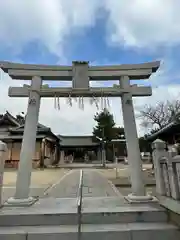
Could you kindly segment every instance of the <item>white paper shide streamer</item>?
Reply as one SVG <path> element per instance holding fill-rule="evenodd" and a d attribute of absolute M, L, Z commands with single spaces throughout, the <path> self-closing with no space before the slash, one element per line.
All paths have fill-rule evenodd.
<path fill-rule="evenodd" d="M 59 96 L 55 95 L 54 98 L 54 108 L 58 110 L 60 110 L 60 100 Z"/>
<path fill-rule="evenodd" d="M 90 105 L 95 105 L 98 111 L 100 108 L 101 110 L 105 109 L 109 109 L 110 107 L 110 105 L 109 98 L 105 96 L 104 95 L 102 90 L 100 98 L 95 96 L 95 94 L 91 95 L 93 96 L 89 98 L 89 101 Z M 79 109 L 84 110 L 85 105 L 84 102 L 84 97 L 82 96 L 72 98 L 72 94 L 70 92 L 69 95 L 66 99 L 66 103 L 71 107 L 73 106 L 73 99 L 78 105 Z M 54 107 L 55 109 L 60 110 L 60 97 L 56 94 L 55 93 L 54 100 Z"/>

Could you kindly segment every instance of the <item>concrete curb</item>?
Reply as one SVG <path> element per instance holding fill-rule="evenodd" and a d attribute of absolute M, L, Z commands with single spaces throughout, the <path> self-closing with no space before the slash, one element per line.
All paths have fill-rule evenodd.
<path fill-rule="evenodd" d="M 121 184 L 117 184 L 113 183 L 113 181 L 111 182 L 117 187 L 123 187 L 121 188 L 131 187 L 131 184 L 129 183 Z M 154 187 L 157 185 L 154 183 L 148 183 L 144 185 L 147 187 Z"/>

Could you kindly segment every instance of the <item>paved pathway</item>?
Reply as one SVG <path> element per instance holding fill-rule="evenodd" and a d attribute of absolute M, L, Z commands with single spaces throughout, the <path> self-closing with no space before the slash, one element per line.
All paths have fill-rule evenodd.
<path fill-rule="evenodd" d="M 100 173 L 96 170 L 92 170 L 88 169 L 84 170 L 83 171 L 83 197 L 100 197 L 115 196 L 119 196 L 119 193 L 115 187 Z M 79 184 L 80 176 L 80 170 L 73 170 L 66 175 L 55 185 L 46 192 L 46 196 L 60 198 L 76 198 L 77 196 Z"/>
<path fill-rule="evenodd" d="M 83 196 L 86 197 L 94 197 L 113 196 L 117 196 L 117 192 L 115 186 L 110 183 L 103 175 L 96 170 L 84 170 L 83 173 Z"/>

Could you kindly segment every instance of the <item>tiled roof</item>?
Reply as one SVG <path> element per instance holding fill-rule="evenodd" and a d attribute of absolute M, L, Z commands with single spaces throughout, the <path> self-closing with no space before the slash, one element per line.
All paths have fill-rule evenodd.
<path fill-rule="evenodd" d="M 61 142 L 60 143 L 61 146 L 96 146 L 100 144 L 97 142 L 93 142 L 93 136 L 68 136 L 58 135 L 59 138 Z"/>
<path fill-rule="evenodd" d="M 149 136 L 146 137 L 146 139 L 152 141 L 156 139 L 162 135 L 163 134 L 165 134 L 172 131 L 173 129 L 179 126 L 180 128 L 180 123 L 176 121 L 174 121 L 170 123 L 158 131 Z"/>

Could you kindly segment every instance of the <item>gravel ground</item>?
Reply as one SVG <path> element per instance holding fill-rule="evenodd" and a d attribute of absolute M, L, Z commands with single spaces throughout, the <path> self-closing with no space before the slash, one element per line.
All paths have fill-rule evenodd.
<path fill-rule="evenodd" d="M 43 197 L 44 193 L 45 190 L 49 188 L 54 184 L 58 182 L 69 170 L 67 169 L 47 169 L 43 170 L 33 170 L 31 179 L 31 183 L 30 196 L 38 196 Z M 4 173 L 3 190 L 2 198 L 3 202 L 7 200 L 9 197 L 13 197 L 15 192 L 15 188 L 17 173 L 17 171 L 9 170 Z"/>
<path fill-rule="evenodd" d="M 59 180 L 63 175 L 69 171 L 68 169 L 55 168 L 55 169 L 34 170 L 32 171 L 31 180 L 31 185 L 50 185 Z M 16 182 L 17 175 L 17 171 L 13 170 L 6 170 L 4 174 L 3 181 L 3 185 L 6 186 L 15 186 Z"/>

